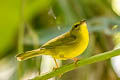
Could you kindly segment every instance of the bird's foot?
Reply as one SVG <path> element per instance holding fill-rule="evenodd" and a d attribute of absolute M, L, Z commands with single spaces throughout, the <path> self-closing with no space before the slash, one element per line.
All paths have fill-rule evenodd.
<path fill-rule="evenodd" d="M 74 63 L 77 68 L 77 62 L 81 59 L 77 58 L 73 58 L 72 60 L 74 60 Z"/>
<path fill-rule="evenodd" d="M 59 67 L 53 67 L 53 71 L 56 71 L 58 68 Z M 61 74 L 57 76 L 60 78 L 63 76 Z"/>
<path fill-rule="evenodd" d="M 77 58 L 73 58 L 75 64 L 77 64 L 77 62 L 81 59 Z"/>
<path fill-rule="evenodd" d="M 59 67 L 53 67 L 53 71 L 56 71 L 58 68 Z"/>

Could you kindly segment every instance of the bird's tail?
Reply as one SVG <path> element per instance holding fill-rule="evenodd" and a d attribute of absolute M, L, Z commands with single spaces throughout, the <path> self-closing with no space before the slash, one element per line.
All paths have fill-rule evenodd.
<path fill-rule="evenodd" d="M 39 49 L 35 49 L 37 50 L 28 51 L 24 53 L 19 53 L 21 54 L 16 55 L 17 60 L 20 61 L 26 60 L 33 57 L 40 56 L 42 52 L 41 51 L 43 50 Z"/>

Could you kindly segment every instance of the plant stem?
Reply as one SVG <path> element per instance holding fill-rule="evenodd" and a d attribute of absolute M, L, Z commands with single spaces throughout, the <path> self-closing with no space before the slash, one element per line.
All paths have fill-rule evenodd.
<path fill-rule="evenodd" d="M 56 70 L 42 76 L 38 76 L 32 79 L 33 80 L 46 80 L 55 76 L 58 76 L 62 74 L 75 69 L 81 66 L 88 65 L 86 64 L 91 64 L 96 62 L 103 61 L 110 58 L 114 56 L 120 55 L 120 49 L 116 49 L 118 50 L 112 50 L 107 52 L 101 53 L 97 55 L 93 56 L 89 58 L 84 59 L 79 61 L 75 64 L 75 63 L 68 64 L 61 67 Z"/>
<path fill-rule="evenodd" d="M 31 25 L 28 23 L 27 22 L 27 26 L 29 33 L 31 36 L 33 40 L 32 39 L 34 46 L 33 44 L 34 49 L 40 48 L 39 47 L 39 39 L 37 33 L 33 30 Z M 36 61 L 33 63 L 37 63 L 35 65 L 38 71 L 38 75 L 40 75 L 40 69 L 41 57 L 36 57 L 34 61 Z"/>
<path fill-rule="evenodd" d="M 22 53 L 24 50 L 24 41 L 23 43 L 24 39 L 24 0 L 22 0 L 21 3 L 21 10 L 19 11 L 21 11 L 20 15 L 21 19 L 20 20 L 21 22 L 19 27 L 18 38 L 18 53 Z M 21 79 L 23 73 L 22 68 L 22 64 L 23 63 L 19 62 L 18 67 L 18 80 L 22 80 Z"/>

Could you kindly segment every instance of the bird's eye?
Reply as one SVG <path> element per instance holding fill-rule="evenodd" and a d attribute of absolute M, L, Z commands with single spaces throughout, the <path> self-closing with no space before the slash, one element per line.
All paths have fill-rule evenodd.
<path fill-rule="evenodd" d="M 75 28 L 79 26 L 79 24 L 77 24 L 76 23 Z"/>

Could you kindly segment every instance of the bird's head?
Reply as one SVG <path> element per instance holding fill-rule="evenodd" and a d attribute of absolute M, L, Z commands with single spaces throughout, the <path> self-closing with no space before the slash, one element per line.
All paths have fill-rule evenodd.
<path fill-rule="evenodd" d="M 76 35 L 85 34 L 83 33 L 88 32 L 87 25 L 85 20 L 82 20 L 82 21 L 75 23 L 72 28 L 71 31 L 72 34 L 78 36 Z"/>

